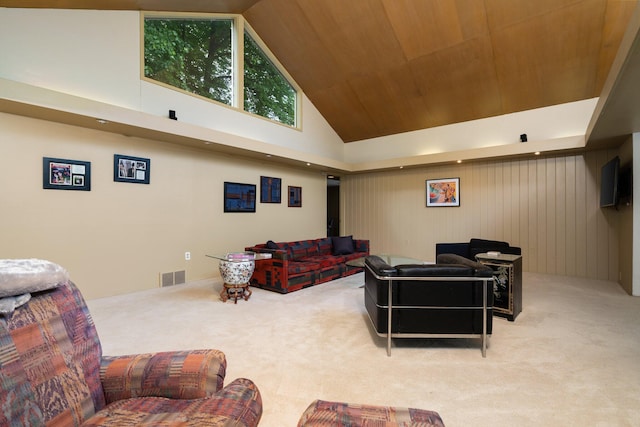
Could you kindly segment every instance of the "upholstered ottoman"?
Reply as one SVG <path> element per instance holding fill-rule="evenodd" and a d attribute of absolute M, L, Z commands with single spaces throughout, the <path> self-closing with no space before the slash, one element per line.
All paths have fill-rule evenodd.
<path fill-rule="evenodd" d="M 316 400 L 309 405 L 299 420 L 298 427 L 375 427 L 379 426 L 392 427 L 444 427 L 442 420 L 436 411 L 408 408 L 378 406 L 354 404 Z"/>

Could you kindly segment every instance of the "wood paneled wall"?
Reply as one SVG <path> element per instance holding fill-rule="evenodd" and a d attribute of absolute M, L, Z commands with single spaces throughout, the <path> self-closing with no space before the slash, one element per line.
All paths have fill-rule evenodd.
<path fill-rule="evenodd" d="M 342 233 L 370 239 L 372 253 L 395 253 L 433 261 L 435 254 L 435 244 L 439 242 L 464 242 L 473 237 L 502 240 L 522 248 L 524 271 L 593 278 L 618 281 L 618 213 L 613 208 L 599 209 L 600 168 L 617 152 L 601 150 L 569 156 L 483 162 L 437 166 L 347 176 L 342 179 L 341 191 L 342 211 Z M 426 179 L 460 177 L 460 207 L 426 207 Z"/>

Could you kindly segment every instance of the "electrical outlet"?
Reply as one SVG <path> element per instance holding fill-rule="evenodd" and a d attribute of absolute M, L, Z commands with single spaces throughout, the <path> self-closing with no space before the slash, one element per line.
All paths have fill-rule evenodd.
<path fill-rule="evenodd" d="M 191 253 L 189 252 L 185 252 L 185 260 L 190 260 L 191 258 Z"/>

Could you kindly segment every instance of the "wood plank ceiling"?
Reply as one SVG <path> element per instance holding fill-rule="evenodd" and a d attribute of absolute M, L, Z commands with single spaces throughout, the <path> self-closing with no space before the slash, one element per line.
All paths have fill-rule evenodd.
<path fill-rule="evenodd" d="M 262 0 L 29 0 L 0 0 L 0 6 L 242 13 L 344 142 L 355 141 L 592 98 L 599 96 L 637 0 Z"/>

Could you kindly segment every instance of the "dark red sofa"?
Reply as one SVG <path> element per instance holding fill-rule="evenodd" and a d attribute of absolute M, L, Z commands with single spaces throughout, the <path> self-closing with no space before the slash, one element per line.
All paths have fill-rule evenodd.
<path fill-rule="evenodd" d="M 259 253 L 272 253 L 272 259 L 255 260 L 255 269 L 249 284 L 253 286 L 282 293 L 288 293 L 360 272 L 362 268 L 346 265 L 348 261 L 369 256 L 369 240 L 355 239 L 350 236 L 341 236 L 289 242 L 275 242 L 271 241 L 245 248 L 244 250 Z"/>

